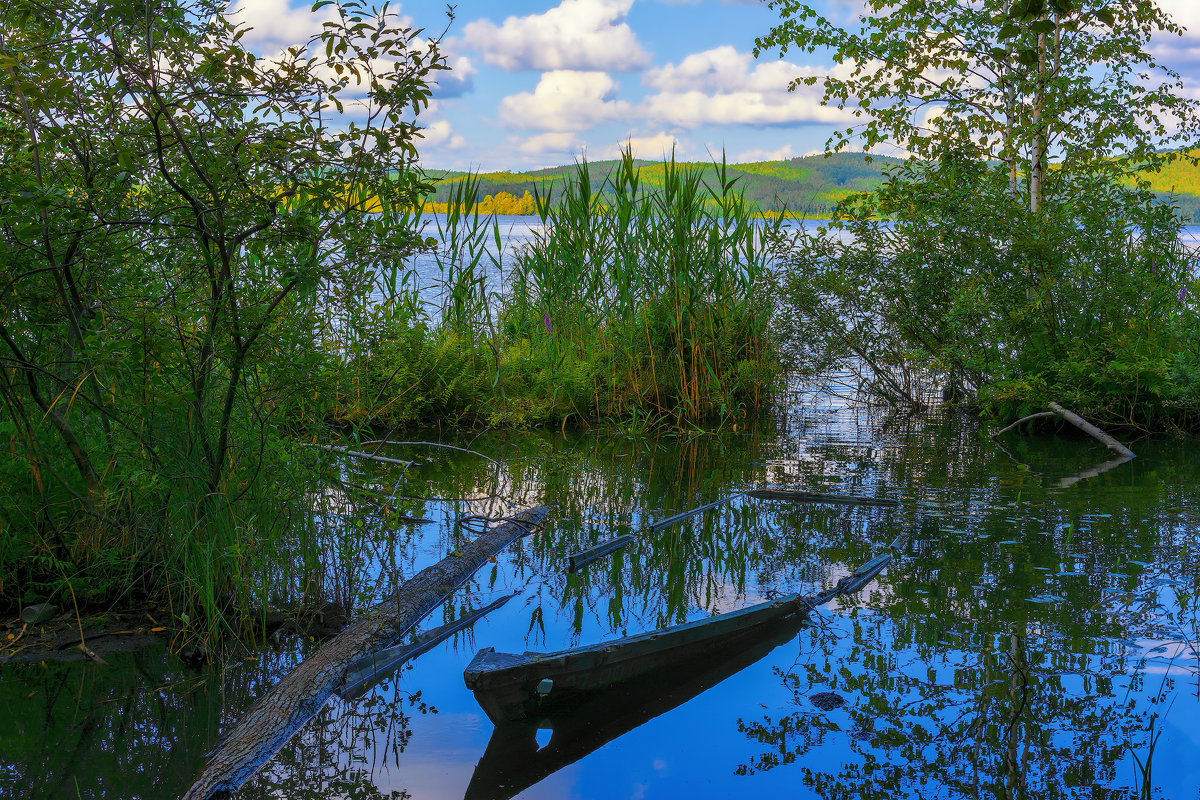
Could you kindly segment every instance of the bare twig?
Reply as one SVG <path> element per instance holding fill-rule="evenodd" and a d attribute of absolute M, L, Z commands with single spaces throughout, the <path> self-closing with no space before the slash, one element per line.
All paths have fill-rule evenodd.
<path fill-rule="evenodd" d="M 350 449 L 351 448 L 340 446 L 319 444 L 315 443 L 301 443 L 303 446 L 326 450 L 340 453 L 354 457 L 386 463 L 398 465 L 406 467 L 413 466 L 415 462 L 401 460 Z"/>

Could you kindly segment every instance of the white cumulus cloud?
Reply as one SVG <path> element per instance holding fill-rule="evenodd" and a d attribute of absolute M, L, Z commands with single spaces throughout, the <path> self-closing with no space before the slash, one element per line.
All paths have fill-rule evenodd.
<path fill-rule="evenodd" d="M 617 158 L 627 149 L 631 149 L 635 158 L 649 160 L 659 160 L 670 157 L 673 151 L 680 158 L 689 148 L 689 144 L 674 134 L 662 131 L 653 134 L 641 136 L 629 135 L 618 142 L 589 152 L 592 157 L 599 159 Z"/>
<path fill-rule="evenodd" d="M 599 123 L 610 121 L 630 114 L 633 107 L 626 101 L 613 99 L 619 87 L 610 76 L 602 72 L 567 70 L 555 70 L 543 74 L 533 92 L 524 92 L 506 97 L 500 102 L 499 111 L 502 121 L 514 127 L 558 132 L 581 131 Z"/>
<path fill-rule="evenodd" d="M 466 46 L 480 53 L 486 62 L 506 70 L 561 70 L 566 69 L 623 71 L 639 69 L 649 63 L 649 57 L 625 19 L 634 0 L 563 0 L 559 5 L 543 13 L 520 17 L 510 16 L 499 26 L 489 20 L 475 20 L 464 27 L 463 40 Z"/>
<path fill-rule="evenodd" d="M 455 132 L 449 122 L 442 120 L 438 120 L 422 128 L 421 132 L 422 138 L 418 145 L 421 150 L 428 148 L 436 148 L 453 150 L 462 148 L 466 143 L 464 137 Z"/>
<path fill-rule="evenodd" d="M 1195 72 L 1189 68 L 1200 64 L 1200 2 L 1196 0 L 1156 0 L 1156 4 L 1171 16 L 1173 21 L 1186 29 L 1182 36 L 1159 34 L 1154 37 L 1150 50 L 1163 64 L 1182 73 Z"/>
<path fill-rule="evenodd" d="M 530 156 L 539 156 L 554 155 L 560 157 L 565 156 L 569 158 L 578 156 L 586 150 L 586 145 L 575 132 L 548 132 L 526 138 L 510 140 L 522 154 Z"/>
<path fill-rule="evenodd" d="M 750 163 L 754 162 L 787 160 L 795 157 L 791 143 L 775 149 L 755 148 L 741 152 L 732 159 L 732 163 Z"/>
<path fill-rule="evenodd" d="M 314 14 L 311 10 L 311 2 L 306 1 L 294 6 L 289 0 L 237 0 L 230 9 L 230 18 L 253 29 L 243 36 L 242 42 L 251 50 L 260 55 L 273 55 L 289 47 L 307 43 L 310 38 L 320 33 L 324 22 L 335 20 L 337 15 L 333 5 L 325 6 Z"/>
<path fill-rule="evenodd" d="M 821 106 L 821 86 L 800 86 L 794 91 L 788 91 L 789 84 L 797 78 L 825 74 L 827 68 L 799 66 L 785 61 L 755 62 L 752 55 L 726 45 L 688 56 L 678 63 L 648 70 L 642 80 L 648 87 L 658 91 L 645 99 L 642 110 L 646 119 L 683 128 L 692 128 L 706 124 L 743 124 L 760 126 L 811 123 L 843 123 L 854 118 L 852 111 Z M 849 68 L 839 65 L 834 70 Z"/>

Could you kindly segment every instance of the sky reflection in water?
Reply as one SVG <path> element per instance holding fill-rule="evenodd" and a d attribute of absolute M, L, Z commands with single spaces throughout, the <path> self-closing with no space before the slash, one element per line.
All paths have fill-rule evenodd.
<path fill-rule="evenodd" d="M 520 795 L 527 798 L 726 797 L 1137 797 L 1150 752 L 1152 797 L 1189 797 L 1200 784 L 1196 606 L 1199 451 L 1193 441 L 1141 441 L 1134 461 L 1060 489 L 1053 487 L 1104 459 L 1107 451 L 1085 439 L 1005 437 L 1006 455 L 967 418 L 950 415 L 920 420 L 871 413 L 822 396 L 760 429 L 693 438 L 542 434 L 486 434 L 470 446 L 504 462 L 499 471 L 471 455 L 436 450 L 400 484 L 384 464 L 351 464 L 341 480 L 405 497 L 470 497 L 501 491 L 518 504 L 542 497 L 557 508 L 558 524 L 486 567 L 454 600 L 457 611 L 520 588 L 520 597 L 357 700 L 332 704 L 238 797 L 462 797 L 493 730 L 462 681 L 461 672 L 478 647 L 546 651 L 609 639 L 737 608 L 781 593 L 818 591 L 907 533 L 906 553 L 860 596 L 826 608 L 809 625 L 757 663 L 557 772 Z M 216 736 L 313 644 L 288 641 L 258 658 L 192 672 L 156 652 L 120 657 L 111 669 L 29 665 L 0 669 L 0 704 L 14 711 L 0 726 L 0 770 L 23 797 L 163 797 L 186 788 Z M 453 514 L 502 508 L 497 502 L 407 502 L 402 512 L 437 520 L 435 525 L 391 529 L 358 505 L 341 506 L 327 556 L 344 594 L 363 604 L 454 547 Z M 765 482 L 899 498 L 901 509 L 818 506 L 740 500 L 654 534 L 642 534 L 645 522 Z M 630 530 L 640 542 L 570 578 L 563 573 L 567 553 Z M 821 712 L 809 697 L 831 690 L 846 700 L 841 708 Z M 346 515 L 367 514 L 341 547 Z M 435 612 L 424 629 L 444 622 L 446 610 Z"/>

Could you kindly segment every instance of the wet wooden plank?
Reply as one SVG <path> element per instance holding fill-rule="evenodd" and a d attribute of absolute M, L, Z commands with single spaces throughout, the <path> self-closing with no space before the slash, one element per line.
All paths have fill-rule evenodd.
<path fill-rule="evenodd" d="M 597 544 L 590 548 L 568 556 L 568 572 L 574 572 L 591 562 L 608 554 L 625 547 L 637 538 L 632 534 L 627 534 Z"/>

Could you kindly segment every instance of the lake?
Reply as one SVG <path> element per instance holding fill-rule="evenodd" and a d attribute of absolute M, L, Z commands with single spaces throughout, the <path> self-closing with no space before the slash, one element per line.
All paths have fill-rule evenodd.
<path fill-rule="evenodd" d="M 1139 458 L 1089 477 L 1110 455 L 1092 440 L 1071 435 L 991 440 L 975 420 L 953 413 L 898 417 L 827 394 L 797 391 L 776 415 L 756 425 L 706 434 L 639 435 L 591 431 L 495 433 L 454 441 L 500 461 L 499 468 L 472 454 L 397 445 L 391 455 L 429 459 L 402 476 L 390 465 L 358 461 L 334 478 L 391 496 L 397 511 L 434 520 L 430 525 L 398 525 L 330 490 L 317 503 L 332 524 L 325 568 L 337 590 L 360 607 L 456 546 L 455 515 L 546 502 L 555 509 L 552 527 L 512 548 L 455 595 L 454 613 L 516 590 L 520 596 L 357 700 L 331 703 L 239 795 L 244 798 L 507 798 L 522 787 L 551 732 L 528 732 L 530 747 L 499 736 L 463 683 L 462 671 L 478 649 L 549 651 L 664 627 L 794 592 L 816 592 L 903 537 L 897 560 L 863 592 L 824 607 L 746 667 L 523 788 L 522 798 L 935 797 L 1194 797 L 1200 782 L 1200 631 L 1197 624 L 1200 451 L 1195 440 L 1145 438 L 1129 441 Z M 17 798 L 162 798 L 183 793 L 221 732 L 316 644 L 286 637 L 261 650 L 193 669 L 162 649 L 113 656 L 108 668 L 85 664 L 8 664 L 0 670 L 0 793 Z M 768 484 L 896 498 L 899 509 L 738 500 L 651 534 L 646 523 L 747 488 Z M 629 531 L 637 543 L 568 577 L 565 557 L 583 546 Z M 565 734 L 621 725 L 604 712 L 572 722 Z M 825 711 L 812 698 L 830 691 L 844 702 Z M 440 625 L 449 613 L 441 609 L 422 628 Z"/>
<path fill-rule="evenodd" d="M 693 798 L 764 797 L 825 798 L 1195 798 L 1200 781 L 1200 625 L 1196 622 L 1200 566 L 1200 450 L 1195 439 L 1139 438 L 1127 441 L 1139 458 L 1112 468 L 1106 449 L 1069 431 L 1032 438 L 1013 432 L 994 442 L 978 420 L 953 412 L 903 416 L 853 402 L 851 386 L 794 388 L 771 416 L 709 434 L 582 430 L 405 435 L 466 446 L 500 463 L 459 451 L 395 445 L 386 454 L 423 461 L 408 470 L 374 462 L 349 462 L 326 483 L 359 486 L 387 498 L 383 511 L 332 488 L 313 492 L 314 511 L 328 526 L 321 580 L 337 598 L 360 609 L 463 541 L 454 519 L 467 512 L 497 515 L 538 502 L 552 506 L 552 526 L 505 552 L 421 626 L 422 631 L 513 591 L 518 597 L 355 700 L 329 703 L 237 796 L 241 798 Z M 190 785 L 222 731 L 318 643 L 286 635 L 255 651 L 236 651 L 218 663 L 189 668 L 164 648 L 112 655 L 109 664 L 12 663 L 0 666 L 0 796 L 18 798 L 157 798 L 178 796 Z M 548 730 L 494 728 L 463 683 L 462 672 L 478 649 L 551 651 L 658 629 L 788 595 L 821 591 L 899 539 L 897 558 L 867 589 L 816 610 L 806 624 L 747 650 L 741 664 L 697 664 L 673 681 L 646 686 L 558 725 L 559 740 Z M 649 522 L 764 484 L 896 498 L 899 508 L 797 504 L 741 498 L 654 533 Z M 622 533 L 636 534 L 634 545 L 567 576 L 567 555 Z M 493 278 L 499 287 L 512 252 L 537 229 L 530 217 L 500 220 L 509 251 Z M 426 292 L 435 285 L 436 261 L 414 265 Z M 403 524 L 397 514 L 431 519 L 431 524 Z"/>

